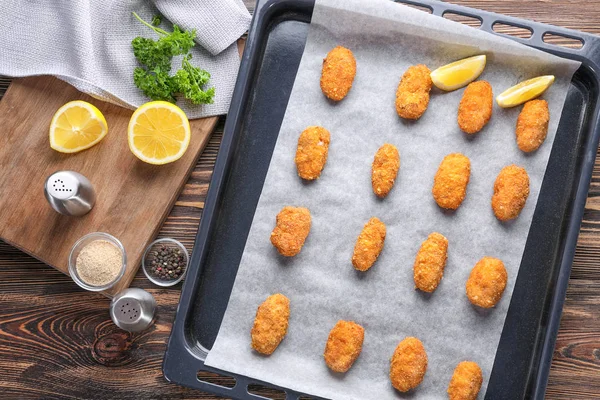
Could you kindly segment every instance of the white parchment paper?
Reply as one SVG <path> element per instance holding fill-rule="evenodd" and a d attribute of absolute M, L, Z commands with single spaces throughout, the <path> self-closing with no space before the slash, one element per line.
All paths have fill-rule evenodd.
<path fill-rule="evenodd" d="M 317 0 L 305 49 L 220 332 L 205 364 L 313 395 L 336 399 L 447 398 L 446 389 L 457 362 L 475 360 L 483 369 L 484 381 L 479 398 L 484 396 L 554 137 L 571 77 L 579 65 L 487 33 L 384 0 Z M 420 120 L 408 123 L 397 116 L 394 105 L 396 88 L 405 69 L 421 62 L 433 69 L 458 59 L 483 53 L 488 56 L 488 65 L 480 78 L 491 82 L 495 96 L 521 80 L 544 74 L 556 74 L 556 83 L 543 96 L 549 103 L 551 117 L 547 140 L 536 153 L 526 155 L 517 148 L 515 137 L 516 120 L 521 107 L 504 110 L 495 105 L 490 123 L 474 137 L 467 137 L 457 127 L 457 108 L 464 89 L 449 93 L 433 90 L 429 107 Z M 291 314 L 287 336 L 272 356 L 261 356 L 250 348 L 250 333 L 257 306 L 269 295 L 279 292 L 291 298 Z M 456 212 L 445 212 L 438 208 L 431 195 L 434 174 L 445 154 L 461 151 L 471 159 L 471 177 L 465 201 Z M 531 179 L 530 197 L 518 220 L 502 224 L 495 218 L 490 205 L 494 181 L 501 168 L 512 163 L 525 167 Z M 465 283 L 474 264 L 485 255 L 503 259 L 509 278 L 503 298 L 495 308 L 485 312 L 472 307 L 465 294 Z M 416 336 L 423 341 L 430 362 L 423 382 L 412 394 L 404 395 L 394 390 L 389 381 L 389 360 L 398 342 L 408 336 Z M 327 370 L 322 354 L 330 330 L 339 319 L 354 320 L 366 328 L 363 351 L 349 372 L 340 375 Z M 449 251 L 443 281 L 431 296 L 414 289 L 412 266 L 417 250 L 427 235 L 436 230 L 449 239 Z M 312 213 L 312 228 L 301 254 L 293 258 L 280 257 L 269 241 L 277 213 L 284 205 L 306 206 Z M 323 57 L 337 44 L 352 49 L 357 60 L 357 75 L 349 95 L 337 105 L 327 100 L 320 90 L 319 81 Z M 294 159 L 299 134 L 309 125 L 322 125 L 332 133 L 327 164 L 319 180 L 307 184 L 297 177 Z M 370 270 L 362 274 L 352 267 L 351 258 L 355 241 L 365 222 L 375 215 L 387 224 L 387 236 L 381 256 Z M 394 188 L 386 199 L 378 200 L 371 189 L 371 164 L 378 147 L 387 142 L 398 146 L 402 165 Z"/>

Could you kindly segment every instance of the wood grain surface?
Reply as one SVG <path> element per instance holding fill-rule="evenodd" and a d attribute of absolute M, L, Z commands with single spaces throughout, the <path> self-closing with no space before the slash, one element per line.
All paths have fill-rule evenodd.
<path fill-rule="evenodd" d="M 205 145 L 218 120 L 214 117 L 190 121 L 191 140 L 187 151 L 179 161 L 163 166 L 150 165 L 137 159 L 130 151 L 127 142 L 127 129 L 132 111 L 118 106 L 93 99 L 64 82 L 53 77 L 40 76 L 14 80 L 0 103 L 0 125 L 4 131 L 0 138 L 0 189 L 0 238 L 63 272 L 68 274 L 68 258 L 73 244 L 81 237 L 92 232 L 106 232 L 121 240 L 129 260 L 123 277 L 107 294 L 117 293 L 129 285 L 138 269 L 145 248 L 154 238 Z M 75 154 L 61 154 L 51 149 L 48 140 L 48 125 L 55 112 L 64 104 L 73 100 L 85 100 L 97 106 L 106 118 L 110 131 L 100 143 L 89 149 Z M 48 176 L 59 170 L 71 170 L 81 173 L 89 179 L 97 193 L 95 206 L 87 215 L 77 218 L 61 215 L 50 207 L 43 193 L 44 182 Z"/>
<path fill-rule="evenodd" d="M 16 399 L 42 398 L 175 399 L 217 399 L 210 395 L 169 384 L 162 378 L 161 363 L 179 297 L 180 287 L 164 289 L 151 285 L 139 271 L 131 286 L 146 288 L 155 296 L 159 306 L 157 323 L 148 331 L 138 334 L 128 334 L 116 328 L 110 321 L 107 308 L 109 301 L 101 295 L 87 293 L 80 289 L 67 277 L 0 241 L 0 372 L 1 398 Z M 600 262 L 600 157 L 596 163 L 574 262 L 547 390 L 546 399 L 600 399 Z M 600 35 L 600 0 L 463 0 L 455 3 L 581 30 Z M 159 237 L 173 237 L 183 242 L 191 251 L 220 140 L 224 117 L 199 160 L 169 216 L 159 232 Z M 232 383 L 226 379 L 202 374 L 201 379 L 221 384 Z M 283 400 L 281 394 L 256 387 L 257 393 Z M 253 0 L 245 0 L 251 9 Z"/>

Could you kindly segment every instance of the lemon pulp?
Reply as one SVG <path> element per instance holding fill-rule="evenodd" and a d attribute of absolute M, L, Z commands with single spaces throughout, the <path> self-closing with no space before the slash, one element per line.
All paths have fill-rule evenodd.
<path fill-rule="evenodd" d="M 128 129 L 128 143 L 131 150 L 136 157 L 145 162 L 158 165 L 173 162 L 181 158 L 187 149 L 191 138 L 189 122 L 184 112 L 174 104 L 162 101 L 154 101 L 145 104 L 138 108 L 131 117 Z"/>
<path fill-rule="evenodd" d="M 540 95 L 551 86 L 555 79 L 554 75 L 544 75 L 546 76 L 541 76 L 524 81 L 508 89 L 496 97 L 496 100 L 499 106 L 504 108 L 513 107 L 524 103 Z"/>
<path fill-rule="evenodd" d="M 484 70 L 486 63 L 486 55 L 478 55 L 453 62 L 438 68 L 431 73 L 431 76 L 433 84 L 440 89 L 447 91 L 452 91 L 465 86 L 476 79 Z"/>
<path fill-rule="evenodd" d="M 56 112 L 50 124 L 49 135 L 50 145 L 54 150 L 65 153 L 75 153 L 90 148 L 104 138 L 108 131 L 108 127 L 105 119 L 101 112 L 93 105 L 84 101 L 77 100 L 65 104 Z"/>

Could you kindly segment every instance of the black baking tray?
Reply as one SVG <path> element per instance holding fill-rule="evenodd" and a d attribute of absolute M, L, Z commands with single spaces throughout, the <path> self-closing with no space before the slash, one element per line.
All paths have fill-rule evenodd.
<path fill-rule="evenodd" d="M 235 399 L 265 399 L 248 391 L 248 385 L 260 384 L 286 391 L 286 399 L 298 399 L 301 394 L 249 378 L 204 366 L 204 360 L 216 338 L 229 298 L 250 227 L 303 51 L 315 0 L 260 0 L 257 4 L 243 55 L 242 62 L 188 272 L 164 361 L 163 371 L 169 381 Z M 498 23 L 524 28 L 533 33 L 529 39 L 505 36 L 522 43 L 562 57 L 579 61 L 583 64 L 572 79 L 533 219 L 524 254 L 504 326 L 485 399 L 543 399 L 578 234 L 600 137 L 599 110 L 600 38 L 589 34 L 431 0 L 402 0 L 398 2 L 424 7 L 440 17 L 448 12 L 478 19 L 482 30 L 496 34 L 492 27 Z M 198 379 L 198 371 L 207 371 L 235 378 L 235 386 L 230 388 Z M 582 49 L 564 48 L 545 43 L 543 39 L 549 33 L 583 42 Z"/>

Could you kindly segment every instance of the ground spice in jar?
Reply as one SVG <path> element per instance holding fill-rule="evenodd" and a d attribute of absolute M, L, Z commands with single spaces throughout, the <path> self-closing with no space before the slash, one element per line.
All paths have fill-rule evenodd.
<path fill-rule="evenodd" d="M 76 268 L 78 276 L 82 281 L 91 286 L 102 286 L 107 284 L 116 279 L 120 272 L 122 267 L 122 255 L 120 249 L 111 243 L 105 240 L 96 240 L 83 247 L 76 259 Z"/>
<path fill-rule="evenodd" d="M 151 251 L 149 259 L 150 263 L 150 267 L 149 270 L 151 275 L 156 278 L 163 280 L 174 280 L 179 278 L 184 272 L 186 262 L 184 256 L 179 248 L 174 248 L 163 245 L 161 245 L 158 249 Z"/>

